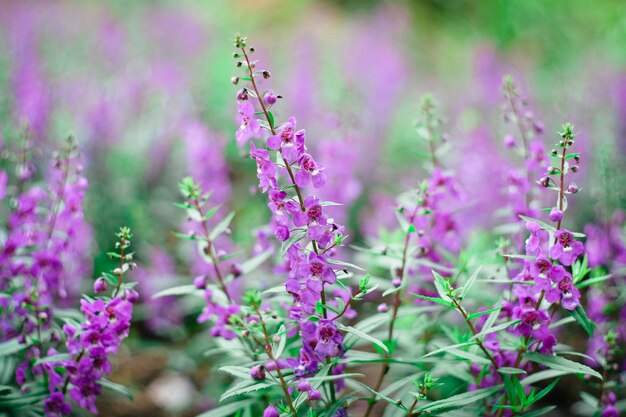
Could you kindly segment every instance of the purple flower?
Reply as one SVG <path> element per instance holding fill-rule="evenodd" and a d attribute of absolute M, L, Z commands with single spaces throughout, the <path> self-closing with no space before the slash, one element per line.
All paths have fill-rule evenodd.
<path fill-rule="evenodd" d="M 549 321 L 549 315 L 543 310 L 528 309 L 521 314 L 520 318 L 521 322 L 517 327 L 520 335 L 526 337 L 532 337 L 539 340 L 542 340 L 548 337 L 550 333 L 548 325 Z"/>
<path fill-rule="evenodd" d="M 290 117 L 287 123 L 284 124 L 277 128 L 277 134 L 269 136 L 267 140 L 267 146 L 273 150 L 280 150 L 281 155 L 286 159 L 287 163 L 291 164 L 300 158 L 305 151 L 305 134 L 304 130 L 296 131 L 296 120 L 294 117 Z"/>
<path fill-rule="evenodd" d="M 72 406 L 65 400 L 65 396 L 60 392 L 53 392 L 44 402 L 44 410 L 47 416 L 51 417 L 68 416 L 72 411 Z"/>
<path fill-rule="evenodd" d="M 324 284 L 334 284 L 336 280 L 336 275 L 334 271 L 327 263 L 324 257 L 311 252 L 308 257 L 308 261 L 300 265 L 300 274 L 306 281 L 307 288 L 315 292 L 321 292 Z"/>
<path fill-rule="evenodd" d="M 256 117 L 253 105 L 249 101 L 243 100 L 245 101 L 238 101 L 238 110 L 240 117 L 240 126 L 236 133 L 236 139 L 237 143 L 240 147 L 246 144 L 252 137 L 258 137 L 263 133 L 259 122 Z"/>
<path fill-rule="evenodd" d="M 562 278 L 557 284 L 555 288 L 553 288 L 546 292 L 545 297 L 546 301 L 552 303 L 561 302 L 562 307 L 568 310 L 574 310 L 580 303 L 580 297 L 581 295 L 579 291 L 574 285 L 568 273 L 567 276 Z"/>
<path fill-rule="evenodd" d="M 323 171 L 324 167 L 316 163 L 312 157 L 307 152 L 299 159 L 300 171 L 295 176 L 296 184 L 301 187 L 305 187 L 312 181 L 314 188 L 323 188 L 326 182 L 326 176 Z"/>
<path fill-rule="evenodd" d="M 548 237 L 548 233 L 540 228 L 542 227 L 538 223 L 534 222 L 527 222 L 526 225 L 527 230 L 530 232 L 530 235 L 526 241 L 526 250 L 527 254 L 538 255 L 541 251 L 541 247 L 543 243 L 547 241 Z"/>
<path fill-rule="evenodd" d="M 603 410 L 601 414 L 601 417 L 619 417 L 619 412 L 615 406 L 613 405 L 607 405 Z"/>
<path fill-rule="evenodd" d="M 277 171 L 276 167 L 269 157 L 269 153 L 264 149 L 257 149 L 251 141 L 250 146 L 250 154 L 257 164 L 257 176 L 259 180 L 259 186 L 265 193 L 269 189 L 273 189 L 277 188 L 277 182 L 276 177 Z"/>
<path fill-rule="evenodd" d="M 572 233 L 565 229 L 562 229 L 555 232 L 554 236 L 556 241 L 550 250 L 550 257 L 553 259 L 559 260 L 563 265 L 568 266 L 573 264 L 577 257 L 584 252 L 584 247 L 582 243 L 578 241 L 576 241 Z"/>
<path fill-rule="evenodd" d="M 339 356 L 339 351 L 344 338 L 338 330 L 331 320 L 319 320 L 316 333 L 317 342 L 315 348 L 315 352 L 323 358 L 326 357 L 334 357 Z"/>

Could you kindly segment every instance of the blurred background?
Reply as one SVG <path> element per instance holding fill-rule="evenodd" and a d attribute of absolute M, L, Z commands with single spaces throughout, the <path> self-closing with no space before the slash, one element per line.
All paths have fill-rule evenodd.
<path fill-rule="evenodd" d="M 93 276 L 110 265 L 103 254 L 111 248 L 117 227 L 127 225 L 133 228 L 139 268 L 136 275 L 143 301 L 127 350 L 118 357 L 118 372 L 110 378 L 129 386 L 136 396 L 133 402 L 110 395 L 100 405 L 104 416 L 187 416 L 211 408 L 228 378 L 210 371 L 214 358 L 204 355 L 213 342 L 204 327 L 194 323 L 201 306 L 167 298 L 151 301 L 151 295 L 169 286 L 191 283 L 199 267 L 193 265 L 193 248 L 179 242 L 171 232 L 185 227 L 185 218 L 172 203 L 179 200 L 177 184 L 183 176 L 193 175 L 214 193 L 211 201 L 237 213 L 229 242 L 244 253 L 258 252 L 269 217 L 263 196 L 255 192 L 256 166 L 236 145 L 236 90 L 229 78 L 238 74 L 232 58 L 234 33 L 244 33 L 257 51 L 258 66 L 273 73 L 264 85 L 284 97 L 274 112 L 281 121 L 294 114 L 307 133 L 312 153 L 325 165 L 329 180 L 325 198 L 345 204 L 335 215 L 346 224 L 354 244 L 392 224 L 395 195 L 420 183 L 430 156 L 426 145 L 417 138 L 415 126 L 421 96 L 431 92 L 442 108 L 449 146 L 443 165 L 457 172 L 471 203 L 462 215 L 465 223 L 490 228 L 497 226 L 498 192 L 506 186 L 508 169 L 516 161 L 504 151 L 503 138 L 512 128 L 502 122 L 502 75 L 513 74 L 535 115 L 544 125 L 543 141 L 550 150 L 562 122 L 575 123 L 582 160 L 574 230 L 623 206 L 626 139 L 626 5 L 620 0 L 577 1 L 365 0 L 243 0 L 241 1 L 1 1 L 0 19 L 0 142 L 6 155 L 20 148 L 26 134 L 33 146 L 35 164 L 45 165 L 71 132 L 81 145 L 89 186 L 86 215 L 92 226 L 92 242 L 84 249 L 94 254 Z M 84 276 L 83 285 L 88 289 L 94 277 Z M 482 194 L 485 187 L 495 191 L 488 197 Z"/>

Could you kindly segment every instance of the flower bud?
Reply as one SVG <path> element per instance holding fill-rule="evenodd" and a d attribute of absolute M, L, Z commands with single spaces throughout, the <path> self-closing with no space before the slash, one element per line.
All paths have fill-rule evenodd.
<path fill-rule="evenodd" d="M 248 100 L 248 93 L 246 88 L 242 89 L 237 93 L 237 100 L 242 101 Z"/>
<path fill-rule="evenodd" d="M 108 287 L 107 288 L 106 282 L 103 277 L 99 277 L 94 283 L 94 290 L 96 293 L 100 293 L 106 291 Z"/>
<path fill-rule="evenodd" d="M 193 282 L 196 289 L 205 289 L 206 287 L 206 277 L 202 275 L 200 275 L 195 278 Z"/>
<path fill-rule="evenodd" d="M 264 380 L 266 376 L 264 368 L 260 365 L 257 365 L 252 367 L 250 371 L 250 375 L 253 379 L 258 380 Z"/>
<path fill-rule="evenodd" d="M 275 371 L 277 368 L 278 370 L 278 365 L 276 361 L 272 360 L 268 360 L 265 364 L 265 369 L 268 371 Z"/>
<path fill-rule="evenodd" d="M 311 385 L 308 380 L 304 379 L 302 379 L 298 382 L 297 386 L 297 390 L 301 392 L 309 391 L 311 389 Z"/>
<path fill-rule="evenodd" d="M 310 401 L 321 400 L 321 392 L 315 389 L 311 389 L 308 393 L 308 400 Z"/>
<path fill-rule="evenodd" d="M 573 173 L 574 173 L 578 172 L 579 168 L 578 166 L 573 166 L 570 168 Z"/>
<path fill-rule="evenodd" d="M 549 219 L 554 222 L 558 222 L 562 220 L 563 216 L 563 212 L 556 207 L 553 207 L 549 214 Z"/>
<path fill-rule="evenodd" d="M 542 177 L 539 181 L 540 185 L 547 188 L 549 186 L 550 182 L 550 178 L 546 176 L 547 177 Z"/>
<path fill-rule="evenodd" d="M 126 289 L 125 292 L 125 299 L 131 303 L 135 303 L 139 298 L 139 294 L 133 289 Z"/>
<path fill-rule="evenodd" d="M 264 411 L 263 413 L 263 417 L 280 417 L 280 414 L 276 407 L 272 405 L 269 405 Z"/>
<path fill-rule="evenodd" d="M 237 85 L 238 84 L 240 79 L 238 78 L 240 77 L 233 76 L 231 79 L 231 83 L 235 85 Z"/>
<path fill-rule="evenodd" d="M 572 183 L 568 186 L 567 191 L 572 194 L 576 194 L 579 190 L 579 187 L 574 183 Z"/>
<path fill-rule="evenodd" d="M 263 72 L 262 70 L 262 75 L 264 79 L 269 79 L 271 75 L 269 71 L 265 70 Z"/>
<path fill-rule="evenodd" d="M 386 303 L 382 303 L 378 305 L 377 308 L 378 313 L 384 313 L 388 311 L 388 305 Z"/>
<path fill-rule="evenodd" d="M 509 148 L 513 148 L 516 146 L 516 142 L 514 137 L 511 135 L 506 135 L 504 138 L 503 142 L 505 147 L 511 149 Z"/>
<path fill-rule="evenodd" d="M 276 103 L 277 101 L 277 97 L 273 92 L 267 91 L 264 96 L 264 100 L 267 104 L 272 105 Z"/>
<path fill-rule="evenodd" d="M 394 278 L 392 281 L 392 285 L 397 288 L 401 286 L 402 282 L 402 279 L 398 278 Z"/>
<path fill-rule="evenodd" d="M 230 273 L 236 278 L 240 276 L 243 272 L 241 265 L 238 263 L 234 263 L 230 265 Z"/>

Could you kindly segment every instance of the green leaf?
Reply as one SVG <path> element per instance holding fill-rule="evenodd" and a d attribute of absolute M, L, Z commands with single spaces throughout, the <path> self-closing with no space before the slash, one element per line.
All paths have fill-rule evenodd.
<path fill-rule="evenodd" d="M 375 395 L 374 400 L 378 397 L 392 405 L 405 411 L 407 411 L 406 407 L 402 404 L 397 404 L 399 403 L 395 400 L 381 393 L 358 381 L 355 381 L 356 383 L 364 388 L 371 393 Z"/>
<path fill-rule="evenodd" d="M 272 384 L 265 382 L 258 382 L 254 381 L 244 380 L 230 388 L 221 395 L 219 402 L 232 397 L 256 391 L 270 387 Z"/>
<path fill-rule="evenodd" d="M 371 342 L 378 347 L 388 354 L 389 351 L 386 345 L 380 340 L 351 326 L 346 326 L 342 324 L 337 323 L 338 328 L 343 331 L 349 333 L 353 334 L 360 338 Z"/>
<path fill-rule="evenodd" d="M 275 334 L 279 335 L 280 339 L 278 345 L 274 348 L 273 346 L 273 352 L 276 359 L 280 358 L 284 350 L 286 343 L 287 337 L 287 333 L 286 329 L 284 325 L 281 325 L 277 333 Z"/>
<path fill-rule="evenodd" d="M 437 303 L 443 305 L 447 307 L 454 307 L 454 304 L 450 301 L 444 300 L 440 298 L 425 296 L 418 294 L 411 294 L 418 298 Z"/>
<path fill-rule="evenodd" d="M 494 312 L 498 312 L 500 309 L 500 307 L 497 307 L 487 310 L 476 312 L 468 315 L 468 319 L 472 320 L 473 319 L 484 315 L 493 313 Z"/>
<path fill-rule="evenodd" d="M 220 207 L 219 205 L 217 206 L 216 206 L 207 211 L 204 216 L 204 220 L 208 220 L 217 212 Z"/>
<path fill-rule="evenodd" d="M 609 275 L 598 276 L 600 277 L 591 278 L 577 284 L 576 285 L 579 289 L 583 288 L 603 282 L 609 279 L 614 275 L 611 274 L 607 274 Z"/>
<path fill-rule="evenodd" d="M 102 274 L 111 285 L 117 286 L 119 283 L 119 279 L 115 275 L 105 272 L 102 273 Z"/>
<path fill-rule="evenodd" d="M 475 283 L 482 266 L 481 266 L 477 268 L 464 285 L 461 292 L 460 297 L 462 299 L 464 298 Z"/>
<path fill-rule="evenodd" d="M 254 380 L 250 375 L 250 369 L 246 367 L 240 366 L 223 366 L 219 368 L 218 367 L 218 371 L 227 373 L 238 378 L 249 380 Z"/>
<path fill-rule="evenodd" d="M 198 240 L 197 236 L 193 233 L 188 233 L 190 234 L 185 233 L 173 232 L 171 233 L 176 237 L 180 239 L 193 241 Z"/>
<path fill-rule="evenodd" d="M 48 390 L 40 387 L 34 389 L 27 393 L 16 393 L 0 397 L 0 409 L 12 409 L 24 407 L 35 404 L 39 403 L 47 397 L 49 396 Z"/>
<path fill-rule="evenodd" d="M 520 416 L 527 417 L 537 417 L 542 416 L 556 409 L 556 406 L 548 406 L 542 408 L 525 413 L 520 415 Z"/>
<path fill-rule="evenodd" d="M 284 256 L 287 251 L 291 246 L 304 238 L 307 234 L 307 233 L 308 232 L 299 230 L 297 231 L 293 231 L 288 239 L 283 242 L 281 246 L 281 255 Z"/>
<path fill-rule="evenodd" d="M 463 408 L 464 407 L 488 397 L 494 394 L 498 391 L 502 389 L 502 385 L 458 394 L 448 398 L 426 404 L 419 408 L 418 411 L 439 412 Z"/>
<path fill-rule="evenodd" d="M 126 387 L 120 384 L 112 382 L 112 381 L 102 378 L 97 383 L 103 387 L 118 393 L 130 400 L 133 400 L 133 395 L 131 391 Z"/>
<path fill-rule="evenodd" d="M 501 324 L 494 327 L 485 328 L 479 333 L 471 337 L 470 341 L 471 340 L 481 339 L 483 337 L 488 334 L 502 330 L 511 326 L 519 324 L 522 320 L 514 320 L 516 321 L 512 321 Z"/>
<path fill-rule="evenodd" d="M 526 359 L 555 370 L 575 374 L 585 374 L 590 375 L 602 380 L 602 376 L 598 372 L 587 366 L 567 359 L 562 357 L 549 355 L 545 355 L 535 352 L 530 352 L 523 355 Z"/>
<path fill-rule="evenodd" d="M 551 232 L 553 232 L 557 231 L 555 227 L 540 220 L 529 217 L 523 215 L 519 215 L 519 217 L 523 220 L 527 222 L 533 222 L 539 224 L 542 229 Z"/>
<path fill-rule="evenodd" d="M 271 128 L 275 127 L 275 120 L 274 116 L 272 112 L 268 110 L 267 114 L 268 116 L 268 120 Z"/>
<path fill-rule="evenodd" d="M 157 292 L 152 298 L 154 299 L 163 297 L 168 296 L 177 296 L 193 294 L 199 291 L 194 285 L 183 285 L 179 286 L 170 288 Z"/>
<path fill-rule="evenodd" d="M 526 374 L 527 372 L 521 369 L 510 367 L 499 367 L 497 371 L 502 374 L 516 375 L 517 374 Z"/>
<path fill-rule="evenodd" d="M 342 266 L 349 268 L 355 269 L 359 271 L 365 271 L 364 269 L 354 264 L 348 262 L 340 261 L 342 260 L 331 259 L 327 259 L 327 263 Z"/>
<path fill-rule="evenodd" d="M 224 232 L 229 226 L 235 215 L 235 213 L 231 212 L 223 219 L 218 223 L 210 233 L 208 238 L 212 241 L 214 240 Z"/>
<path fill-rule="evenodd" d="M 409 223 L 405 217 L 400 212 L 396 210 L 395 215 L 401 227 L 402 231 L 406 234 L 410 234 L 411 232 L 411 223 Z"/>
<path fill-rule="evenodd" d="M 245 275 L 255 270 L 267 260 L 272 254 L 272 250 L 270 249 L 246 261 L 241 265 L 242 271 L 242 275 Z"/>
<path fill-rule="evenodd" d="M 41 358 L 35 361 L 34 365 L 38 365 L 43 363 L 58 362 L 65 360 L 70 358 L 70 355 L 66 353 L 60 353 L 62 354 L 58 354 Z"/>
<path fill-rule="evenodd" d="M 459 348 L 473 346 L 477 344 L 474 342 L 464 342 L 459 344 L 449 345 L 445 346 L 432 351 L 422 356 L 422 358 L 424 358 L 432 356 L 438 353 L 445 352 L 452 349 L 457 349 Z"/>
<path fill-rule="evenodd" d="M 432 269 L 432 273 L 435 279 L 434 283 L 437 291 L 440 297 L 441 298 L 445 300 L 445 298 L 449 298 L 447 293 L 450 286 L 449 282 L 438 273 Z"/>
<path fill-rule="evenodd" d="M 245 399 L 232 403 L 220 406 L 210 411 L 201 414 L 195 417 L 229 417 L 240 410 L 251 405 L 256 402 L 256 399 Z"/>
<path fill-rule="evenodd" d="M 0 356 L 6 356 L 14 354 L 26 348 L 27 346 L 26 344 L 22 344 L 16 339 L 12 339 L 6 342 L 0 343 Z"/>
<path fill-rule="evenodd" d="M 548 394 L 556 385 L 560 380 L 560 378 L 556 378 L 553 382 L 543 389 L 535 396 L 534 395 L 532 402 L 527 405 L 531 405 L 535 403 Z"/>
<path fill-rule="evenodd" d="M 570 315 L 575 319 L 588 334 L 591 337 L 593 337 L 594 330 L 596 327 L 595 323 L 589 319 L 582 305 L 578 305 L 573 311 L 570 311 Z"/>

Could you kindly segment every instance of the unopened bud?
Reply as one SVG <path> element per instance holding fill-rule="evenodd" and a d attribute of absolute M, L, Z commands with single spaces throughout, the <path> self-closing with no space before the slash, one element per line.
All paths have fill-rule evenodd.
<path fill-rule="evenodd" d="M 239 82 L 239 77 L 235 77 L 235 76 L 231 78 L 231 83 L 235 85 L 237 85 Z"/>
<path fill-rule="evenodd" d="M 271 75 L 269 71 L 265 70 L 262 73 L 263 78 L 265 79 L 269 79 Z"/>
<path fill-rule="evenodd" d="M 237 100 L 242 101 L 248 100 L 248 93 L 246 88 L 242 89 L 237 93 Z"/>
<path fill-rule="evenodd" d="M 579 187 L 574 183 L 572 183 L 568 186 L 567 190 L 569 193 L 574 194 L 578 192 L 579 191 Z"/>

